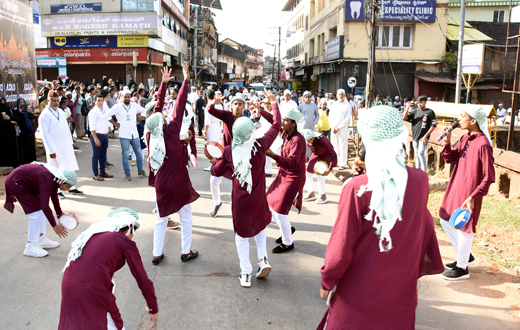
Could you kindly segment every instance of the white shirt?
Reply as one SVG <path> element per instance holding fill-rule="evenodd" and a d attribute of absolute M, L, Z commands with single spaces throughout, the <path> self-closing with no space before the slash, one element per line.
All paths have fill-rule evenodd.
<path fill-rule="evenodd" d="M 280 110 L 291 109 L 297 109 L 298 107 L 297 103 L 291 99 L 289 101 L 285 101 L 285 100 L 283 97 L 280 101 Z"/>
<path fill-rule="evenodd" d="M 197 92 L 193 92 L 188 95 L 188 100 L 193 106 L 199 98 L 198 94 Z"/>
<path fill-rule="evenodd" d="M 329 107 L 330 111 L 329 112 L 329 125 L 331 129 L 337 128 L 342 129 L 349 126 L 348 125 L 351 119 L 352 109 L 351 105 L 345 98 L 343 102 L 337 101 L 332 103 Z"/>
<path fill-rule="evenodd" d="M 108 130 L 110 124 L 108 120 L 105 116 L 106 113 L 105 110 L 102 110 L 96 106 L 94 106 L 90 112 L 88 117 L 90 129 L 91 131 L 95 131 L 98 134 L 107 134 L 109 130 L 109 128 Z"/>
<path fill-rule="evenodd" d="M 226 98 L 229 97 L 230 93 L 231 92 L 227 89 L 224 90 L 224 95 Z"/>
<path fill-rule="evenodd" d="M 205 110 L 204 123 L 205 126 L 211 126 L 220 127 L 220 124 L 221 120 L 210 114 L 208 111 L 209 106 L 206 106 Z M 216 104 L 215 107 L 215 109 L 224 110 L 224 106 L 221 104 Z"/>
<path fill-rule="evenodd" d="M 497 109 L 497 115 L 500 117 L 505 117 L 506 115 L 506 109 L 504 108 L 500 109 Z"/>
<path fill-rule="evenodd" d="M 126 139 L 132 139 L 140 137 L 137 130 L 137 115 L 138 113 L 144 116 L 146 112 L 144 108 L 137 104 L 132 102 L 130 102 L 128 106 L 122 103 L 115 105 L 105 114 L 105 117 L 108 121 L 112 115 L 115 115 L 119 124 L 120 124 L 119 131 L 119 137 Z"/>

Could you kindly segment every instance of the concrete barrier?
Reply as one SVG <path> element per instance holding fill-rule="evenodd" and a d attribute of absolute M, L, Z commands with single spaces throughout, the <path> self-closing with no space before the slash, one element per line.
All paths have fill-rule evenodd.
<path fill-rule="evenodd" d="M 495 160 L 495 175 L 496 179 L 495 183 L 491 185 L 490 192 L 502 194 L 509 198 L 520 197 L 520 153 L 509 151 L 497 148 L 493 148 L 493 156 Z M 447 176 L 451 176 L 454 164 L 447 167 L 441 154 L 443 147 L 442 142 L 437 142 L 437 137 L 440 136 L 441 132 L 434 131 L 431 136 L 427 149 L 427 157 L 428 167 L 430 174 L 440 171 L 444 171 Z M 457 128 L 452 137 L 452 145 L 455 145 L 466 132 Z M 412 143 L 412 137 L 410 133 L 409 141 L 410 145 L 409 160 L 414 160 L 414 153 Z M 411 124 L 405 121 L 405 124 L 411 132 Z"/>

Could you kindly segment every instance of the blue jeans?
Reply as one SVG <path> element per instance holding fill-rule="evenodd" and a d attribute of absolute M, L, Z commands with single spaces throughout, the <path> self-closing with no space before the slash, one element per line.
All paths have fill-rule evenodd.
<path fill-rule="evenodd" d="M 427 163 L 425 155 L 425 152 L 427 148 L 427 144 L 425 145 L 422 141 L 422 139 L 418 141 L 413 140 L 412 143 L 415 155 L 415 160 L 416 168 L 421 169 L 425 172 L 427 172 Z"/>
<path fill-rule="evenodd" d="M 93 150 L 92 164 L 92 168 L 94 176 L 98 176 L 99 172 L 98 171 L 98 163 L 99 165 L 99 170 L 101 174 L 106 174 L 105 165 L 107 157 L 108 139 L 108 135 L 103 136 L 97 135 L 99 141 L 101 142 L 99 147 L 95 145 L 95 143 L 92 133 L 90 139 Z"/>
<path fill-rule="evenodd" d="M 130 168 L 128 163 L 129 147 L 131 145 L 133 150 L 136 155 L 136 159 L 138 170 L 139 172 L 143 171 L 142 159 L 141 148 L 139 137 L 133 139 L 119 138 L 122 149 L 122 161 L 125 174 L 130 174 Z"/>

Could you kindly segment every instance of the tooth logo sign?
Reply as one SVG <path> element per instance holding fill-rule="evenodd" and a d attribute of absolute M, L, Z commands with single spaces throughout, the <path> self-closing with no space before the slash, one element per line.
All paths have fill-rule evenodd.
<path fill-rule="evenodd" d="M 360 16 L 360 14 L 362 6 L 362 2 L 360 1 L 351 1 L 350 4 L 351 13 L 352 19 L 357 20 Z"/>

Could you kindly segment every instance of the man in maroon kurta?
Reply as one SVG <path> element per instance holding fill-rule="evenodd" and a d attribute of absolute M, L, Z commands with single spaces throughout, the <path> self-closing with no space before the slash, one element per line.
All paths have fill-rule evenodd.
<path fill-rule="evenodd" d="M 240 174 L 237 174 L 234 164 L 237 160 L 232 157 L 236 154 L 235 144 L 226 146 L 222 156 L 213 165 L 211 171 L 213 176 L 222 176 L 231 169 L 234 171 L 232 197 L 232 211 L 234 228 L 236 233 L 236 243 L 241 265 L 241 273 L 239 277 L 243 286 L 249 287 L 251 283 L 252 266 L 249 260 L 249 237 L 254 237 L 257 245 L 259 268 L 256 274 L 257 278 L 268 276 L 271 268 L 267 261 L 266 238 L 265 228 L 271 222 L 271 214 L 266 197 L 265 164 L 267 151 L 277 136 L 281 126 L 281 121 L 275 95 L 268 93 L 269 100 L 273 105 L 274 122 L 264 136 L 253 141 L 250 162 L 250 173 L 252 180 L 252 186 L 248 187 L 248 183 L 240 184 Z M 251 131 L 256 130 L 249 118 L 244 118 L 236 121 L 235 125 L 240 124 L 240 120 L 251 126 Z"/>
<path fill-rule="evenodd" d="M 321 270 L 322 276 L 320 294 L 330 305 L 317 329 L 396 329 L 414 329 L 417 300 L 417 280 L 424 275 L 441 273 L 443 268 L 432 217 L 427 207 L 429 187 L 427 174 L 420 170 L 406 167 L 401 154 L 403 143 L 407 141 L 408 133 L 398 110 L 387 106 L 378 106 L 368 110 L 357 125 L 366 146 L 366 160 L 367 174 L 357 176 L 346 182 L 343 188 L 338 205 L 338 214 L 327 248 L 324 265 Z"/>
<path fill-rule="evenodd" d="M 288 215 L 292 205 L 294 205 L 300 213 L 302 205 L 302 194 L 305 181 L 305 166 L 306 144 L 305 139 L 298 131 L 297 126 L 297 122 L 303 120 L 303 114 L 293 109 L 289 109 L 282 112 L 282 137 L 284 141 L 282 146 L 280 155 L 276 155 L 271 149 L 265 154 L 275 160 L 279 168 L 277 175 L 267 191 L 267 200 L 271 210 L 273 218 L 281 230 L 282 234 L 282 239 L 278 246 L 273 249 L 273 253 L 282 253 L 294 249 L 292 237 L 292 230 Z"/>
<path fill-rule="evenodd" d="M 490 186 L 495 180 L 493 151 L 489 140 L 485 133 L 487 129 L 487 119 L 484 111 L 476 107 L 462 113 L 459 122 L 462 129 L 468 130 L 467 134 L 463 135 L 455 148 L 451 149 L 451 133 L 448 133 L 443 141 L 444 145 L 442 155 L 446 163 L 455 163 L 451 177 L 440 208 L 439 215 L 441 219 L 441 224 L 457 252 L 457 261 L 445 265 L 447 270 L 442 276 L 448 280 L 456 280 L 469 278 L 468 266 L 477 263 L 470 252 L 472 243 L 482 206 L 483 197 L 487 194 Z M 470 219 L 465 226 L 458 230 L 449 225 L 449 220 L 454 211 L 460 207 L 464 207 L 471 211 Z"/>
<path fill-rule="evenodd" d="M 234 97 L 231 104 L 232 108 L 232 111 L 218 109 L 214 106 L 222 104 L 223 96 L 220 92 L 211 92 L 208 96 L 209 101 L 207 108 L 209 114 L 224 122 L 223 131 L 222 148 L 232 144 L 233 135 L 232 130 L 233 125 L 236 119 L 242 117 L 246 104 L 244 97 Z M 219 211 L 222 207 L 222 203 L 220 199 L 220 185 L 222 181 L 222 177 L 212 175 L 210 179 L 210 186 L 215 207 L 210 214 L 211 217 L 216 217 Z M 213 100 L 209 99 L 213 96 Z"/>
<path fill-rule="evenodd" d="M 189 67 L 186 62 L 183 69 L 185 79 L 181 88 L 173 110 L 173 118 L 163 131 L 164 139 L 165 153 L 162 165 L 157 169 L 153 168 L 151 159 L 155 154 L 151 147 L 151 134 L 147 133 L 147 143 L 149 147 L 149 166 L 151 170 L 149 178 L 149 185 L 154 186 L 156 191 L 157 217 L 154 232 L 154 240 L 153 263 L 157 265 L 164 257 L 163 251 L 164 238 L 169 215 L 179 211 L 182 234 L 182 251 L 181 260 L 186 261 L 197 256 L 198 251 L 191 251 L 192 221 L 191 204 L 201 196 L 193 188 L 190 180 L 183 153 L 180 138 L 180 133 L 189 87 Z M 163 80 L 159 89 L 158 101 L 154 109 L 154 113 L 147 121 L 157 113 L 162 113 L 167 87 L 167 82 L 171 79 L 168 71 L 163 71 Z"/>
<path fill-rule="evenodd" d="M 81 234 L 72 245 L 73 250 L 77 241 L 82 244 L 79 257 L 71 260 L 70 254 L 62 281 L 62 297 L 59 330 L 94 330 L 109 329 L 108 325 L 114 326 L 118 329 L 123 329 L 124 325 L 113 293 L 114 285 L 113 279 L 114 273 L 123 267 L 127 261 L 132 274 L 135 278 L 148 306 L 147 311 L 152 315 L 151 319 L 156 326 L 158 307 L 153 283 L 148 277 L 143 265 L 136 243 L 132 240 L 134 231 L 138 225 L 125 225 L 120 223 L 112 228 L 106 228 L 100 231 L 92 230 L 97 226 L 103 226 L 103 222 L 110 221 L 110 217 L 93 225 L 86 231 L 82 235 L 89 235 L 86 242 L 81 242 Z M 116 229 L 122 226 L 121 230 Z"/>
<path fill-rule="evenodd" d="M 67 231 L 61 224 L 57 223 L 49 206 L 49 199 L 53 203 L 58 219 L 63 213 L 59 204 L 58 193 L 58 187 L 65 191 L 77 182 L 65 182 L 59 183 L 60 178 L 57 177 L 59 169 L 50 168 L 57 173 L 52 173 L 46 166 L 46 164 L 27 164 L 19 167 L 12 171 L 7 177 L 5 182 L 6 194 L 5 209 L 12 213 L 14 210 L 14 202 L 18 201 L 26 214 L 29 218 L 28 242 L 23 255 L 35 257 L 43 257 L 49 254 L 43 249 L 59 247 L 59 243 L 52 241 L 44 236 L 46 232 L 46 219 L 58 236 L 63 238 L 67 236 Z M 70 171 L 72 175 L 75 172 Z"/>
<path fill-rule="evenodd" d="M 331 171 L 337 164 L 337 155 L 332 145 L 326 136 L 308 129 L 305 129 L 303 133 L 305 139 L 307 140 L 308 146 L 312 153 L 306 171 L 306 182 L 308 193 L 307 197 L 302 200 L 305 202 L 316 201 L 317 204 L 324 204 L 328 202 L 325 187 L 325 178 L 329 175 Z M 318 161 L 323 161 L 327 163 L 328 169 L 325 173 L 317 174 L 314 168 Z M 316 174 L 320 196 L 317 200 L 314 192 L 313 175 Z"/>

